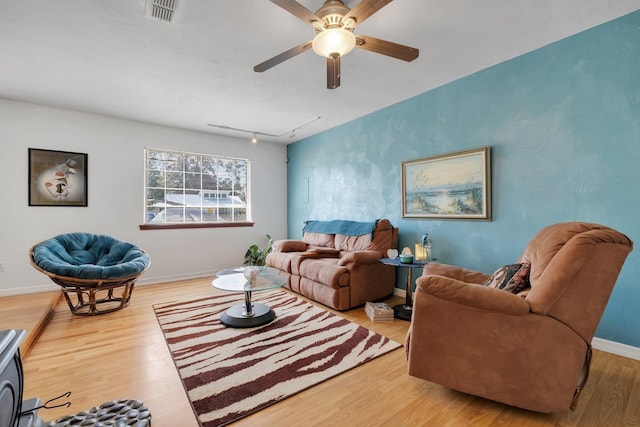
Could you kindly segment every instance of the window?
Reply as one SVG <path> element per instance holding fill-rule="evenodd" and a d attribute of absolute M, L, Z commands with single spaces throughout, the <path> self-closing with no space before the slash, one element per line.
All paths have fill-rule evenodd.
<path fill-rule="evenodd" d="M 245 224 L 251 221 L 249 206 L 249 191 L 248 187 L 250 163 L 247 159 L 242 159 L 156 149 L 145 149 L 145 225 L 195 225 L 200 224 L 221 225 L 232 225 Z"/>

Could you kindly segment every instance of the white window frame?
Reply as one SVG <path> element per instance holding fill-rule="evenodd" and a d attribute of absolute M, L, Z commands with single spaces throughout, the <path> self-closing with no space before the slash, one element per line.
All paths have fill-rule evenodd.
<path fill-rule="evenodd" d="M 252 226 L 251 211 L 250 171 L 251 165 L 249 159 L 155 148 L 145 148 L 144 155 L 143 223 L 140 229 L 223 227 Z"/>

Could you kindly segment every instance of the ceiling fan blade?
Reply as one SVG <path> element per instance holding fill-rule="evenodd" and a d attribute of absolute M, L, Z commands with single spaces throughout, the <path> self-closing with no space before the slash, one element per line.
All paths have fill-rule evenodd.
<path fill-rule="evenodd" d="M 350 17 L 355 23 L 354 28 L 359 25 L 372 15 L 392 1 L 393 0 L 361 0 L 356 6 L 347 13 L 343 19 L 343 21 Z"/>
<path fill-rule="evenodd" d="M 255 72 L 262 72 L 267 70 L 275 66 L 308 50 L 313 46 L 311 40 L 306 42 L 288 50 L 253 67 Z"/>
<path fill-rule="evenodd" d="M 336 54 L 331 54 L 333 55 L 327 58 L 327 89 L 335 89 L 340 86 L 340 68 L 341 60 L 340 55 Z"/>
<path fill-rule="evenodd" d="M 269 0 L 273 3 L 279 6 L 300 19 L 309 24 L 311 24 L 316 21 L 320 21 L 320 19 L 311 11 L 301 4 L 294 0 Z"/>
<path fill-rule="evenodd" d="M 396 58 L 409 62 L 415 59 L 419 56 L 419 49 L 391 42 L 364 35 L 356 35 L 356 47 L 373 52 Z"/>

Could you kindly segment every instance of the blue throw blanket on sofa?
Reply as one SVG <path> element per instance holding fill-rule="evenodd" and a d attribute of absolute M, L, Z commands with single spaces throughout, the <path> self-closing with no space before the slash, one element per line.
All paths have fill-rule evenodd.
<path fill-rule="evenodd" d="M 362 222 L 343 220 L 334 220 L 330 221 L 306 221 L 303 229 L 303 233 L 306 232 L 332 234 L 340 234 L 348 236 L 358 236 L 371 233 L 372 237 L 377 224 L 378 220 L 371 222 Z"/>

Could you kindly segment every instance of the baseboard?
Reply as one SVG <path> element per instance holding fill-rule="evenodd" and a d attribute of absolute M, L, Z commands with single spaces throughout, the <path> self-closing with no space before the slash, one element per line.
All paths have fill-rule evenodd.
<path fill-rule="evenodd" d="M 631 346 L 624 344 L 595 337 L 592 339 L 592 347 L 597 350 L 602 351 L 624 357 L 636 360 L 640 360 L 640 348 Z M 404 289 L 394 288 L 394 295 L 399 296 L 406 297 L 406 292 Z"/>
<path fill-rule="evenodd" d="M 137 281 L 136 284 L 141 286 L 153 284 L 157 284 L 171 282 L 175 281 L 195 279 L 211 277 L 211 278 L 215 277 L 216 270 L 214 271 L 209 271 L 194 273 L 180 275 L 149 278 L 144 277 Z"/>
<path fill-rule="evenodd" d="M 206 271 L 204 272 L 193 273 L 180 275 L 149 278 L 144 277 L 137 281 L 135 285 L 141 285 L 155 284 L 175 281 L 209 277 L 215 277 L 215 271 Z M 18 288 L 0 289 L 0 297 L 4 297 L 18 295 L 45 292 L 60 290 L 60 287 L 52 282 L 45 284 L 29 286 L 23 286 Z"/>
<path fill-rule="evenodd" d="M 396 296 L 406 297 L 406 290 L 398 288 L 394 288 L 394 290 L 393 294 Z"/>
<path fill-rule="evenodd" d="M 52 283 L 47 284 L 30 286 L 25 286 L 17 288 L 4 289 L 0 289 L 0 297 L 4 297 L 16 295 L 36 293 L 45 292 L 55 291 L 60 289 L 59 286 Z"/>
<path fill-rule="evenodd" d="M 640 348 L 631 346 L 624 344 L 599 338 L 594 337 L 592 341 L 592 347 L 597 350 L 606 352 L 620 356 L 640 361 Z"/>

